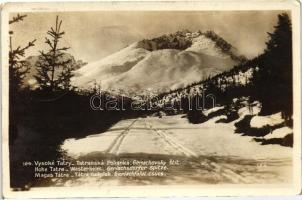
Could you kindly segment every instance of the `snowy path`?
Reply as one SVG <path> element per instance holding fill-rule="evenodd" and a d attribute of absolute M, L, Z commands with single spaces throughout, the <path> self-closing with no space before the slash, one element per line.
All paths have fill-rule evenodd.
<path fill-rule="evenodd" d="M 255 184 L 260 183 L 290 183 L 292 179 L 291 174 L 291 159 L 292 149 L 287 147 L 282 147 L 278 145 L 261 145 L 253 141 L 251 137 L 245 137 L 234 133 L 233 124 L 218 124 L 214 123 L 214 119 L 202 124 L 194 125 L 188 123 L 185 118 L 178 116 L 166 117 L 161 118 L 151 117 L 126 120 L 121 121 L 104 133 L 93 135 L 80 139 L 67 139 L 61 147 L 66 152 L 68 156 L 78 160 L 93 160 L 111 158 L 119 159 L 125 158 L 169 160 L 171 158 L 176 158 L 180 160 L 182 164 L 178 167 L 171 167 L 168 176 L 159 178 L 152 178 L 140 177 L 136 179 L 99 177 L 83 177 L 64 183 L 69 186 L 86 184 L 93 185 L 116 185 L 127 184 L 131 185 L 142 184 L 174 184 L 231 183 Z"/>

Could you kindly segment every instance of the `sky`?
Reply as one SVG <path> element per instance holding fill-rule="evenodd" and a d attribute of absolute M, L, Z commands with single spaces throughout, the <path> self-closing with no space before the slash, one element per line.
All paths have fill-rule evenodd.
<path fill-rule="evenodd" d="M 283 11 L 181 11 L 96 11 L 92 12 L 77 12 L 45 13 L 41 12 L 37 13 L 22 13 L 27 15 L 24 21 L 10 25 L 10 30 L 14 32 L 12 40 L 13 47 L 23 46 L 33 39 L 37 39 L 35 46 L 27 51 L 26 56 L 33 55 L 38 55 L 38 51 L 48 48 L 45 43 L 46 32 L 55 24 L 56 14 L 62 21 L 62 28 L 66 33 L 63 37 L 61 45 L 70 47 L 69 52 L 78 60 L 82 60 L 89 63 L 99 60 L 121 49 L 134 42 L 144 39 L 149 39 L 163 35 L 173 33 L 179 30 L 187 29 L 191 31 L 202 31 L 213 30 L 236 48 L 242 54 L 249 58 L 256 56 L 263 52 L 268 37 L 266 32 L 272 32 L 274 26 L 277 22 L 277 15 Z M 10 18 L 17 14 L 11 13 Z"/>

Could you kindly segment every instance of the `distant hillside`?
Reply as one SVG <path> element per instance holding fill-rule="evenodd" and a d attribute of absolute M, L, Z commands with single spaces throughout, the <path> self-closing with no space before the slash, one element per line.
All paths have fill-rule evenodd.
<path fill-rule="evenodd" d="M 181 102 L 182 98 L 187 97 L 202 96 L 203 92 L 206 94 L 215 94 L 217 97 L 217 88 L 221 92 L 226 92 L 231 89 L 236 88 L 245 88 L 242 90 L 247 90 L 246 87 L 252 82 L 254 72 L 259 68 L 255 65 L 256 59 L 248 61 L 243 64 L 238 65 L 231 69 L 204 80 L 193 83 L 185 87 L 172 90 L 160 94 L 156 96 L 157 102 L 156 104 L 160 105 L 178 102 Z M 227 100 L 227 96 L 223 96 L 223 98 L 217 100 L 217 104 L 222 104 Z M 245 92 L 241 92 L 238 96 L 244 96 Z M 237 96 L 229 96 L 234 98 Z"/>

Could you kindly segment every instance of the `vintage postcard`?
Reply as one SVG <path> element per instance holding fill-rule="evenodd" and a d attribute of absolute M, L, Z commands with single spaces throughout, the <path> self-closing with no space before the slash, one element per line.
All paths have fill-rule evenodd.
<path fill-rule="evenodd" d="M 2 126 L 3 195 L 7 198 L 24 197 L 121 197 L 243 195 L 276 195 L 299 194 L 301 190 L 301 114 L 300 3 L 296 1 L 210 1 L 199 1 L 187 2 L 164 2 L 18 3 L 3 4 L 1 14 Z"/>

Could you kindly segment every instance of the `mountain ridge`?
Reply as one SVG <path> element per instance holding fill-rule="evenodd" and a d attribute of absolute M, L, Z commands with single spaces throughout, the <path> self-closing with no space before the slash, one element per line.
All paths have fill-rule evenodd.
<path fill-rule="evenodd" d="M 197 81 L 203 80 L 218 73 L 228 70 L 245 59 L 243 56 L 239 55 L 236 49 L 215 33 L 210 31 L 204 33 L 200 31 L 192 32 L 186 30 L 184 31 L 177 31 L 176 33 L 162 36 L 150 39 L 145 39 L 134 43 L 121 50 L 98 61 L 87 65 L 76 71 L 76 75 L 72 80 L 73 85 L 80 88 L 90 88 L 96 84 L 105 90 L 118 90 L 127 93 L 128 90 L 135 90 L 138 94 L 147 91 L 158 93 L 184 86 Z"/>

